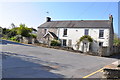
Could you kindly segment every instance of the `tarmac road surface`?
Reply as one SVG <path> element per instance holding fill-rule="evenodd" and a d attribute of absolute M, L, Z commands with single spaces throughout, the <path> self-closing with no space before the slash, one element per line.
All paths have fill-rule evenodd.
<path fill-rule="evenodd" d="M 1 48 L 2 46 L 2 77 L 5 78 L 84 78 L 82 77 L 89 78 L 101 78 L 102 71 L 98 71 L 105 66 L 117 60 L 117 58 L 116 57 L 112 58 L 101 57 L 88 55 L 77 53 L 61 50 L 54 49 L 41 47 L 39 46 L 35 46 L 18 43 L 4 40 L 2 40 L 2 42 L 0 45 Z"/>

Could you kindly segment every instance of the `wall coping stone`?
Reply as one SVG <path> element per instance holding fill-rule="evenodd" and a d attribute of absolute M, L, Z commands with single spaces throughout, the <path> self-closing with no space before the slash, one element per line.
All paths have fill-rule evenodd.
<path fill-rule="evenodd" d="M 120 60 L 119 60 L 117 61 L 116 61 L 111 64 L 104 67 L 104 69 L 109 69 L 120 70 L 120 67 L 117 66 L 120 65 Z"/>

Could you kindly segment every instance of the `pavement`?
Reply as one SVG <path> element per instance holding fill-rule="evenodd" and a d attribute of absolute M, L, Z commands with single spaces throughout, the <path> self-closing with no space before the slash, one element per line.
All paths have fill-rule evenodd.
<path fill-rule="evenodd" d="M 2 47 L 2 51 L 0 55 L 2 55 L 2 77 L 5 78 L 101 78 L 102 76 L 102 68 L 107 65 L 112 63 L 118 60 L 118 55 L 116 58 L 115 56 L 110 58 L 104 57 L 100 57 L 96 56 L 86 55 L 82 53 L 77 53 L 61 50 L 54 49 L 37 46 L 35 46 L 24 44 L 14 42 L 3 40 L 2 39 L 2 44 L 1 42 L 0 47 Z"/>

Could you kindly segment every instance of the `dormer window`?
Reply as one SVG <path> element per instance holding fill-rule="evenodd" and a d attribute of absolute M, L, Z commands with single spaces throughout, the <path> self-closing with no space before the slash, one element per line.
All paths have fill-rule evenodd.
<path fill-rule="evenodd" d="M 67 36 L 67 29 L 64 29 L 63 34 L 63 36 Z"/>

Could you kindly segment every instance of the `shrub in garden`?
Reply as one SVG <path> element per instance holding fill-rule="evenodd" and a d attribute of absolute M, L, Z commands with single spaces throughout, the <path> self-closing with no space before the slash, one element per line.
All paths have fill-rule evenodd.
<path fill-rule="evenodd" d="M 29 35 L 33 38 L 36 38 L 38 36 L 35 34 L 31 34 Z"/>
<path fill-rule="evenodd" d="M 59 40 L 52 40 L 50 45 L 53 46 L 61 46 L 61 44 Z"/>
<path fill-rule="evenodd" d="M 11 37 L 10 40 L 16 41 L 17 38 L 15 37 Z"/>

